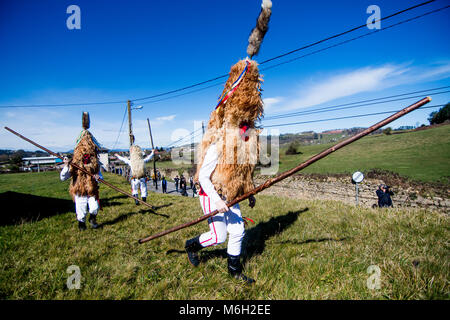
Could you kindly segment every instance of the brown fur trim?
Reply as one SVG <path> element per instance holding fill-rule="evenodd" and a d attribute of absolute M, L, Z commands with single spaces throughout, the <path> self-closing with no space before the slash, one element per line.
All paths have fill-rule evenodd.
<path fill-rule="evenodd" d="M 256 61 L 251 61 L 248 71 L 237 89 L 224 105 L 212 112 L 208 125 L 208 129 L 203 138 L 198 155 L 199 156 L 195 180 L 198 181 L 199 170 L 203 164 L 203 160 L 210 145 L 215 143 L 218 151 L 218 165 L 211 176 L 211 180 L 217 191 L 222 193 L 229 201 L 253 188 L 253 173 L 258 157 L 259 147 L 258 136 L 260 131 L 255 129 L 255 122 L 263 116 L 263 104 L 260 92 L 260 77 Z M 245 67 L 247 61 L 241 60 L 231 68 L 230 73 L 223 92 L 229 90 Z M 249 141 L 244 142 L 239 135 L 239 127 L 242 122 L 246 122 L 250 129 Z"/>
<path fill-rule="evenodd" d="M 264 2 L 260 13 L 257 19 L 256 26 L 252 31 L 249 37 L 248 42 L 247 53 L 250 58 L 258 54 L 261 44 L 266 33 L 268 29 L 268 26 L 271 14 L 271 7 L 272 5 L 270 1 L 265 2 L 270 2 L 270 6 L 264 6 Z"/>

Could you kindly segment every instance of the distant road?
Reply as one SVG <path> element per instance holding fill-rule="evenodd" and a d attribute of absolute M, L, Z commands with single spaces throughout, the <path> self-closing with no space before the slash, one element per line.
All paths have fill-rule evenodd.
<path fill-rule="evenodd" d="M 177 193 L 176 189 L 175 184 L 174 182 L 167 181 L 167 194 L 173 195 L 177 195 L 181 196 L 181 192 L 180 194 L 181 189 L 179 188 Z M 158 187 L 157 191 L 152 180 L 151 180 L 147 182 L 148 190 L 152 192 L 162 193 L 162 190 L 161 181 L 158 181 Z M 192 197 L 193 192 L 191 188 L 190 188 L 188 183 L 188 185 L 186 189 L 186 191 L 189 197 Z M 198 194 L 194 195 L 198 197 Z"/>

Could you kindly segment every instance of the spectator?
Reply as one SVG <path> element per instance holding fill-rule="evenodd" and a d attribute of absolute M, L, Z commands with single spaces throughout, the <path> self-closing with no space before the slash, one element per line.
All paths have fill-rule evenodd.
<path fill-rule="evenodd" d="M 163 193 L 167 193 L 167 182 L 164 175 L 163 177 L 162 175 L 162 179 L 161 183 L 162 187 L 162 191 Z"/>
<path fill-rule="evenodd" d="M 178 188 L 180 179 L 178 175 L 174 178 L 174 179 L 176 190 L 176 192 L 178 192 Z"/>
<path fill-rule="evenodd" d="M 194 185 L 193 181 L 193 177 L 191 175 L 189 179 L 190 183 L 190 188 L 193 189 Z"/>
<path fill-rule="evenodd" d="M 393 202 L 392 204 L 391 196 L 395 194 L 389 189 L 389 187 L 384 184 L 381 184 L 376 192 L 378 199 L 378 205 L 380 208 L 385 207 L 393 207 Z"/>
<path fill-rule="evenodd" d="M 185 175 L 181 175 L 180 180 L 180 189 L 182 190 L 181 193 L 184 189 L 185 191 L 186 185 L 186 180 L 184 176 Z"/>
<path fill-rule="evenodd" d="M 186 190 L 187 186 L 186 178 L 185 178 L 183 174 L 180 179 L 180 185 L 181 193 L 183 196 L 187 196 L 188 195 Z"/>
<path fill-rule="evenodd" d="M 153 184 L 156 188 L 157 184 L 157 176 L 153 173 L 152 176 Z"/>

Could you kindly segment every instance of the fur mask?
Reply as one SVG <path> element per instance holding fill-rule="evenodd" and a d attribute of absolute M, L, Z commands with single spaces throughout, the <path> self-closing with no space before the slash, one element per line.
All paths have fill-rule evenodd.
<path fill-rule="evenodd" d="M 255 128 L 255 122 L 263 116 L 263 104 L 260 91 L 262 79 L 259 73 L 257 62 L 251 60 L 241 60 L 232 67 L 224 89 L 223 94 L 231 90 L 234 84 L 249 63 L 247 71 L 244 75 L 238 87 L 225 103 L 212 112 L 208 125 L 208 129 L 204 136 L 200 146 L 197 170 L 195 178 L 198 182 L 198 174 L 209 146 L 214 143 L 218 152 L 218 164 L 211 176 L 211 180 L 217 191 L 230 201 L 254 188 L 252 175 L 258 158 L 259 144 L 258 140 L 259 130 Z"/>
<path fill-rule="evenodd" d="M 82 132 L 74 151 L 72 162 L 81 167 L 92 174 L 96 174 L 99 172 L 100 168 L 98 157 L 98 148 L 95 142 L 95 139 L 89 131 L 85 129 Z M 92 177 L 70 165 L 70 171 L 72 176 L 72 180 L 70 186 L 70 194 L 74 197 L 75 195 L 82 196 L 94 196 L 98 197 L 98 182 Z"/>
<path fill-rule="evenodd" d="M 145 176 L 145 166 L 143 158 L 143 153 L 142 149 L 138 146 L 133 144 L 130 148 L 130 159 L 132 176 L 135 178 L 141 178 Z"/>

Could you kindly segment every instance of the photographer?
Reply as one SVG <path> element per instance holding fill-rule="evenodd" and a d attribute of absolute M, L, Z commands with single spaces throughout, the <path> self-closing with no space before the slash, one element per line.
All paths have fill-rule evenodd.
<path fill-rule="evenodd" d="M 378 199 L 378 205 L 380 208 L 385 207 L 393 207 L 391 196 L 395 194 L 388 188 L 390 187 L 384 184 L 381 184 L 376 192 Z"/>

